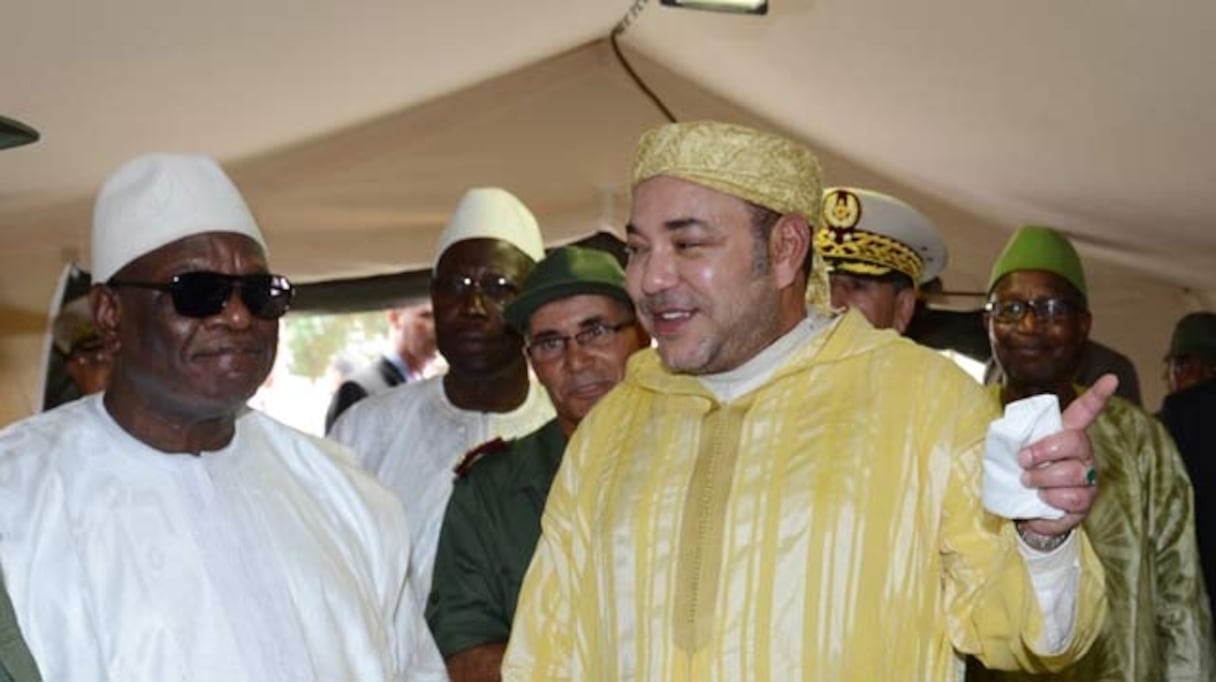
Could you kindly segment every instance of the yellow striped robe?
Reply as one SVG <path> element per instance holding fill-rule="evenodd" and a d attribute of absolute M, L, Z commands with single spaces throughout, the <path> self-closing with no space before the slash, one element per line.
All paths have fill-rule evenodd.
<path fill-rule="evenodd" d="M 983 437 L 997 409 L 979 386 L 945 359 L 890 332 L 876 332 L 853 311 L 788 358 L 764 386 L 729 404 L 719 404 L 696 378 L 668 373 L 652 349 L 633 356 L 624 382 L 592 411 L 572 439 L 543 515 L 543 535 L 524 583 L 504 670 L 504 680 L 654 681 L 797 680 L 956 680 L 961 672 L 959 652 L 975 654 L 991 666 L 1054 670 L 1082 656 L 1100 627 L 1105 607 L 1101 567 L 1084 537 L 1074 635 L 1065 650 L 1054 655 L 1036 653 L 1042 618 L 1009 522 L 984 513 L 979 497 Z"/>

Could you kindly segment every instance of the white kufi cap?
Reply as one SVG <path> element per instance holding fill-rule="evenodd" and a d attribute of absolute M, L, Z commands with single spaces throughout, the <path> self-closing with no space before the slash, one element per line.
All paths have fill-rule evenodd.
<path fill-rule="evenodd" d="M 511 244 L 535 261 L 540 261 L 544 256 L 544 247 L 539 227 L 535 218 L 528 208 L 516 197 L 502 188 L 471 188 L 464 195 L 446 227 L 440 235 L 435 252 L 434 265 L 438 264 L 440 257 L 455 243 L 463 240 L 484 238 L 500 240 Z"/>
<path fill-rule="evenodd" d="M 179 239 L 208 232 L 230 232 L 248 236 L 266 250 L 266 244 L 256 223 L 240 193 L 215 160 L 209 157 L 168 154 L 149 154 L 137 158 L 122 166 L 103 185 L 95 204 L 92 229 L 91 258 L 93 281 L 104 282 L 133 260 Z"/>

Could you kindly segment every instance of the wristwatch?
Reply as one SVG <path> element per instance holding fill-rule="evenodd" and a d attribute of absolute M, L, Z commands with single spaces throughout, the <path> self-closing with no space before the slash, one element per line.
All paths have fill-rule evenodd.
<path fill-rule="evenodd" d="M 1023 541 L 1033 549 L 1043 552 L 1050 552 L 1054 550 L 1064 543 L 1071 534 L 1071 530 L 1062 534 L 1056 535 L 1045 535 L 1033 532 L 1025 528 L 1023 521 L 1015 521 L 1015 528 Z"/>

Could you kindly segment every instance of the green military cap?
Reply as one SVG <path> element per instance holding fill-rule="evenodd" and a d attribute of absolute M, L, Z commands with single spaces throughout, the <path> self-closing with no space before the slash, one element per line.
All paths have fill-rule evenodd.
<path fill-rule="evenodd" d="M 530 317 L 538 308 L 552 301 L 582 294 L 596 294 L 611 297 L 632 308 L 632 303 L 625 288 L 624 273 L 620 265 L 612 255 L 600 250 L 566 246 L 553 251 L 537 264 L 525 281 L 520 295 L 505 308 L 504 315 L 508 323 L 521 333 L 525 332 Z"/>
<path fill-rule="evenodd" d="M 1207 363 L 1216 364 L 1216 313 L 1208 312 L 1195 312 L 1186 315 L 1178 321 L 1174 329 L 1166 359 L 1190 355 L 1195 356 Z"/>
<path fill-rule="evenodd" d="M 993 266 L 988 284 L 989 294 L 1000 279 L 1011 272 L 1033 270 L 1050 272 L 1061 276 L 1075 287 L 1084 299 L 1088 300 L 1088 295 L 1084 272 L 1079 256 L 1068 238 L 1053 228 L 1029 225 L 1018 229 L 1007 243 Z"/>

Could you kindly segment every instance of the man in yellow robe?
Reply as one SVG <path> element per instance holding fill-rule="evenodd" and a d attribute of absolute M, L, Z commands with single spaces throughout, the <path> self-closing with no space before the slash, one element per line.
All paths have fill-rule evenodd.
<path fill-rule="evenodd" d="M 1105 609 L 1100 566 L 1078 526 L 1093 500 L 1092 459 L 1083 430 L 1114 387 L 1103 380 L 1064 416 L 1065 430 L 1020 452 L 1027 483 L 1066 515 L 1061 519 L 1012 522 L 984 513 L 979 500 L 982 440 L 996 409 L 979 387 L 945 359 L 895 335 L 875 331 L 854 311 L 838 317 L 822 312 L 827 292 L 822 263 L 812 266 L 811 233 L 821 199 L 818 164 L 807 148 L 780 137 L 725 123 L 667 125 L 644 135 L 634 161 L 627 284 L 641 320 L 658 345 L 632 357 L 625 381 L 601 401 L 575 432 L 543 513 L 541 542 L 525 579 L 503 671 L 505 680 L 635 680 L 712 682 L 718 680 L 958 680 L 964 652 L 997 667 L 1055 670 L 1081 657 L 1100 627 Z M 814 274 L 810 309 L 804 304 L 809 273 Z"/>
<path fill-rule="evenodd" d="M 972 662 L 968 680 L 1019 680 L 1141 682 L 1155 680 L 1211 682 L 1214 678 L 1211 619 L 1197 549 L 1192 491 L 1183 460 L 1162 424 L 1128 401 L 1114 396 L 1087 431 L 1104 485 L 1083 527 L 1102 563 L 1106 577 L 1109 612 L 1103 632 L 1088 655 L 1066 671 L 1043 678 L 987 671 Z M 1053 229 L 1029 226 L 1015 233 L 992 269 L 985 321 L 994 356 L 1003 370 L 1003 384 L 988 387 L 993 400 L 1003 405 L 1032 395 L 1055 394 L 1063 407 L 1079 394 L 1073 380 L 1091 324 L 1086 283 L 1080 259 L 1067 238 Z"/>

